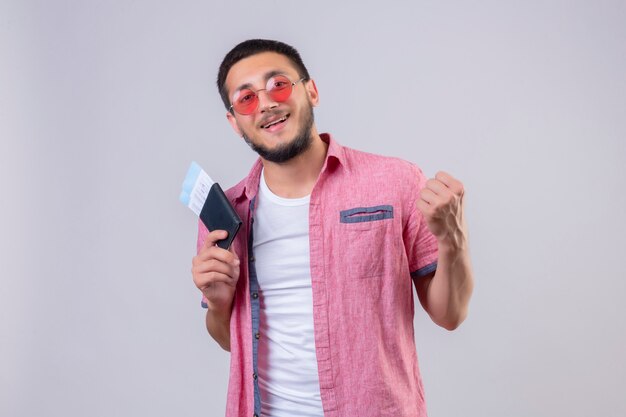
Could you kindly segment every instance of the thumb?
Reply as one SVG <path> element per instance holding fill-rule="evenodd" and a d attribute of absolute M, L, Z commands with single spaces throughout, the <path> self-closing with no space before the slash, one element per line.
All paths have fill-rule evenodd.
<path fill-rule="evenodd" d="M 214 230 L 207 235 L 203 246 L 206 248 L 211 247 L 216 245 L 217 241 L 225 239 L 228 236 L 228 232 L 224 230 Z"/>

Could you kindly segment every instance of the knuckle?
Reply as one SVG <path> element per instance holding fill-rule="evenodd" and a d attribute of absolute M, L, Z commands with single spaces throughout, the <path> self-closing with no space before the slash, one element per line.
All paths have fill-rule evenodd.
<path fill-rule="evenodd" d="M 207 279 L 207 282 L 211 284 L 217 281 L 219 275 L 217 272 L 213 271 L 209 271 L 206 275 Z"/>
<path fill-rule="evenodd" d="M 220 263 L 220 261 L 216 259 L 209 259 L 211 260 L 207 261 L 207 270 L 211 272 L 218 270 Z"/>
<path fill-rule="evenodd" d="M 219 248 L 216 246 L 210 246 L 207 251 L 207 255 L 210 259 L 214 259 L 216 258 L 220 248 Z"/>
<path fill-rule="evenodd" d="M 205 246 L 205 247 L 202 248 L 196 257 L 198 262 L 202 262 L 202 261 L 206 260 L 209 255 L 210 251 L 210 247 Z"/>
<path fill-rule="evenodd" d="M 226 251 L 226 254 L 224 256 L 224 261 L 228 263 L 232 263 L 234 261 L 234 257 L 232 253 L 228 251 Z"/>
<path fill-rule="evenodd" d="M 194 274 L 192 280 L 194 284 L 197 288 L 201 288 L 203 283 L 202 278 L 199 274 Z"/>

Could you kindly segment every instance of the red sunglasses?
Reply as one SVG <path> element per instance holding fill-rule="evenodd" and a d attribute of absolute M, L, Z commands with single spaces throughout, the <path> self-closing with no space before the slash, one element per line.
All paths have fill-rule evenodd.
<path fill-rule="evenodd" d="M 262 91 L 266 91 L 270 98 L 276 102 L 284 102 L 289 98 L 295 85 L 306 78 L 302 78 L 292 83 L 285 75 L 277 75 L 268 79 L 265 89 L 260 89 L 256 91 L 247 88 L 237 91 L 232 98 L 232 104 L 229 108 L 229 111 L 233 110 L 242 115 L 249 115 L 253 113 L 257 110 L 259 103 L 258 92 Z"/>

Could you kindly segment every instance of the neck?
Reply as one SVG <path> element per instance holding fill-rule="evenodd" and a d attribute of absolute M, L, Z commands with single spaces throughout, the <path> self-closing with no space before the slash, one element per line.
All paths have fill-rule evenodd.
<path fill-rule="evenodd" d="M 264 177 L 268 186 L 273 193 L 284 198 L 298 198 L 310 195 L 325 161 L 328 146 L 320 137 L 315 128 L 311 131 L 312 139 L 311 145 L 306 151 L 299 155 L 284 163 L 279 164 L 262 159 L 264 170 Z"/>

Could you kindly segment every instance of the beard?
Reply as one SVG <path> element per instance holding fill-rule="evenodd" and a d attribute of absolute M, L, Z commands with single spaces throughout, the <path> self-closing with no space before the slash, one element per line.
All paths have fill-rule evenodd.
<path fill-rule="evenodd" d="M 314 120 L 313 109 L 309 102 L 299 121 L 301 127 L 293 139 L 285 143 L 279 145 L 272 149 L 267 148 L 266 146 L 254 143 L 242 128 L 243 138 L 250 147 L 254 151 L 262 158 L 268 161 L 276 163 L 284 163 L 301 154 L 307 150 L 311 145 L 312 141 L 311 132 Z"/>

